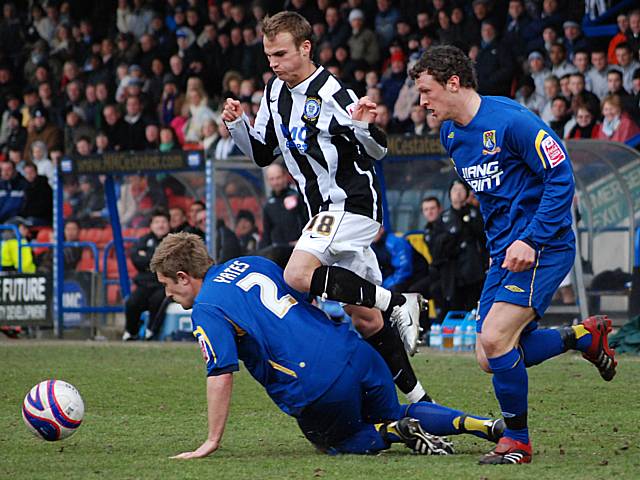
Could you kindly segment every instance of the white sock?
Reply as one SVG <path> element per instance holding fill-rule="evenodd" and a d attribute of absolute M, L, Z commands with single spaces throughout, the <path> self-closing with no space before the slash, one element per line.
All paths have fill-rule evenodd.
<path fill-rule="evenodd" d="M 415 403 L 420 401 L 420 400 L 425 394 L 426 393 L 419 380 L 413 390 L 405 395 L 407 399 L 410 403 Z"/>
<path fill-rule="evenodd" d="M 376 296 L 375 307 L 383 312 L 387 310 L 391 301 L 391 292 L 388 290 L 380 286 L 376 286 Z"/>

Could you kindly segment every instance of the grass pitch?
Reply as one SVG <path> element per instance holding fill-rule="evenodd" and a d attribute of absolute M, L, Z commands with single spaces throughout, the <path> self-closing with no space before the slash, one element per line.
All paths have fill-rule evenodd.
<path fill-rule="evenodd" d="M 221 449 L 206 460 L 172 461 L 169 456 L 198 447 L 207 434 L 204 365 L 196 344 L 137 344 L 17 341 L 0 341 L 0 479 L 234 479 L 426 479 L 630 479 L 640 479 L 640 357 L 621 357 L 618 375 L 612 383 L 604 383 L 590 364 L 570 354 L 530 369 L 530 420 L 535 456 L 531 466 L 479 466 L 476 459 L 492 445 L 469 436 L 454 437 L 458 454 L 450 457 L 417 457 L 400 445 L 378 456 L 348 456 L 328 457 L 317 453 L 298 431 L 295 421 L 280 412 L 246 371 L 236 374 L 231 414 Z M 479 371 L 471 355 L 421 352 L 412 360 L 423 383 L 438 402 L 478 414 L 496 415 L 499 410 L 492 393 L 491 378 Z M 33 438 L 24 425 L 20 413 L 21 401 L 33 385 L 46 378 L 59 378 L 76 385 L 85 400 L 86 416 L 78 433 L 64 441 L 49 443 Z"/>

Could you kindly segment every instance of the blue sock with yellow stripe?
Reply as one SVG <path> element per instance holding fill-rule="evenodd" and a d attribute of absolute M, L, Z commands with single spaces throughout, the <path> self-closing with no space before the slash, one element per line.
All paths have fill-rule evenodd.
<path fill-rule="evenodd" d="M 487 359 L 493 374 L 493 383 L 496 396 L 500 405 L 506 426 L 504 436 L 526 443 L 529 441 L 527 423 L 528 397 L 528 377 L 525 364 L 518 349 L 514 349 L 500 356 Z"/>
<path fill-rule="evenodd" d="M 488 439 L 488 429 L 490 426 L 491 419 L 483 417 L 469 415 L 464 412 L 441 405 L 428 402 L 418 402 L 406 406 L 406 415 L 419 420 L 423 429 L 429 433 L 440 436 L 468 433 L 484 439 Z"/>
<path fill-rule="evenodd" d="M 591 346 L 592 340 L 592 336 L 586 328 L 581 324 L 570 327 L 575 335 L 575 349 L 584 352 Z"/>

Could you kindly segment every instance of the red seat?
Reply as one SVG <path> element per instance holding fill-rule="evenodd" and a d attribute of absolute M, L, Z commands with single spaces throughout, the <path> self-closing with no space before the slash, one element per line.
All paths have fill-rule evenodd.
<path fill-rule="evenodd" d="M 81 259 L 76 268 L 77 271 L 94 271 L 95 265 L 94 255 L 92 250 L 88 248 L 83 248 Z M 99 267 L 100 269 L 100 264 Z"/>

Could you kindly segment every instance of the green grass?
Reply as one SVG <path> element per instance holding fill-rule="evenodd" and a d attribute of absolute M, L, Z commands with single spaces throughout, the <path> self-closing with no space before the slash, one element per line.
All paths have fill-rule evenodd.
<path fill-rule="evenodd" d="M 351 456 L 329 457 L 316 453 L 298 431 L 295 421 L 278 411 L 257 383 L 244 371 L 236 375 L 232 409 L 222 448 L 210 458 L 197 461 L 171 461 L 168 456 L 198 447 L 206 434 L 206 410 L 204 366 L 196 344 L 103 344 L 72 342 L 1 341 L 0 346 L 0 479 L 125 479 L 132 478 L 263 479 L 363 478 L 372 479 L 561 479 L 640 479 L 640 358 L 623 356 L 617 378 L 609 384 L 601 381 L 594 368 L 576 355 L 567 355 L 530 370 L 530 421 L 535 453 L 533 464 L 524 466 L 477 466 L 477 457 L 489 449 L 490 444 L 467 436 L 455 437 L 458 454 L 450 457 L 416 457 L 399 445 L 379 456 Z M 495 415 L 498 411 L 489 376 L 478 371 L 472 356 L 426 353 L 413 358 L 417 373 L 432 395 L 441 403 L 479 414 Z M 26 429 L 20 415 L 21 402 L 29 389 L 37 382 L 54 376 L 78 386 L 86 405 L 85 421 L 77 433 L 65 441 L 50 443 L 36 439 Z"/>

